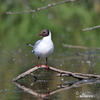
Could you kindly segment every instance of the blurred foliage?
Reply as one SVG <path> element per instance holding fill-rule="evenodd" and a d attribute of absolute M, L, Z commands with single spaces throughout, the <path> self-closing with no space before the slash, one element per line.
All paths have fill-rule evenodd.
<path fill-rule="evenodd" d="M 74 3 L 68 3 L 57 6 L 32 14 L 11 15 L 7 15 L 6 12 L 9 11 L 14 11 L 14 12 L 18 11 L 29 10 L 26 6 L 28 5 L 29 7 L 33 9 L 44 6 L 48 3 L 55 2 L 51 0 L 38 0 L 31 1 L 33 0 L 28 1 L 24 0 L 20 1 L 6 0 L 6 2 L 4 1 L 1 2 L 0 7 L 1 11 L 0 16 L 0 41 L 2 44 L 2 49 L 5 49 L 3 48 L 10 50 L 19 46 L 24 45 L 28 42 L 33 42 L 37 40 L 37 33 L 38 33 L 44 28 L 50 29 L 52 31 L 53 35 L 54 42 L 58 41 L 59 39 L 59 42 L 64 42 L 72 44 L 78 44 L 94 46 L 99 46 L 99 38 L 98 33 L 100 30 L 100 29 L 95 30 L 91 31 L 83 32 L 80 30 L 87 27 L 95 26 L 93 25 L 99 25 L 100 23 L 99 16 L 100 18 L 100 13 L 96 13 L 94 10 L 94 1 L 88 0 L 83 0 L 85 1 L 79 0 L 78 0 Z"/>

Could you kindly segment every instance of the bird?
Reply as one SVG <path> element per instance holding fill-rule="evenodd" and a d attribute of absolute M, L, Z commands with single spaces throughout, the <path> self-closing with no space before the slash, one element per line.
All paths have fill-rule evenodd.
<path fill-rule="evenodd" d="M 48 56 L 50 56 L 54 51 L 54 46 L 51 36 L 51 31 L 47 29 L 43 29 L 38 35 L 43 37 L 43 38 L 39 40 L 33 45 L 29 44 L 29 47 L 30 45 L 33 49 L 32 48 L 32 53 L 38 58 L 37 65 L 39 67 L 41 67 L 40 60 L 40 58 L 45 58 L 46 60 L 46 64 L 45 64 L 47 69 L 48 67 L 49 69 L 48 62 Z"/>

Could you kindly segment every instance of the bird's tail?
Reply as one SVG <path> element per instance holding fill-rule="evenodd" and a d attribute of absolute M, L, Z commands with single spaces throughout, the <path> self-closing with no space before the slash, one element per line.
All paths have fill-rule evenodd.
<path fill-rule="evenodd" d="M 31 44 L 26 44 L 29 46 L 33 48 L 34 46 Z"/>

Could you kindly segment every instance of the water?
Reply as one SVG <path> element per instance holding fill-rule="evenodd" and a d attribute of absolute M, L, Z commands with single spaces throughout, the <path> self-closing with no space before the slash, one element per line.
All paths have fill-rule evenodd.
<path fill-rule="evenodd" d="M 12 53 L 11 57 L 7 63 L 6 64 L 2 62 L 2 66 L 3 66 L 0 73 L 1 80 L 0 81 L 0 100 L 11 100 L 11 99 L 15 100 L 19 100 L 23 98 L 23 100 L 25 99 L 29 100 L 33 99 L 38 100 L 38 99 L 43 100 L 41 99 L 58 100 L 70 99 L 72 100 L 76 99 L 77 100 L 86 99 L 90 99 L 90 100 L 94 99 L 95 100 L 99 100 L 100 98 L 99 94 L 100 90 L 100 81 L 98 80 L 88 81 L 89 80 L 79 81 L 78 83 L 77 79 L 72 78 L 68 77 L 57 77 L 56 74 L 57 76 L 56 72 L 45 69 L 40 69 L 36 71 L 22 79 L 16 82 L 18 83 L 13 83 L 12 80 L 14 78 L 18 75 L 24 72 L 33 67 L 35 67 L 36 63 L 37 62 L 34 62 L 30 61 L 30 65 L 26 59 L 27 58 L 28 60 L 29 54 L 26 56 L 22 55 L 22 58 L 18 57 L 18 58 L 13 56 L 16 55 L 17 57 L 19 53 L 18 51 L 17 54 L 13 53 L 15 54 Z M 99 64 L 99 51 L 95 51 L 95 55 L 93 50 L 86 52 L 88 51 L 82 50 L 78 50 L 74 49 L 74 52 L 72 49 L 68 49 L 66 54 L 66 52 L 56 55 L 55 54 L 50 57 L 49 58 L 49 65 L 56 68 L 68 71 L 86 73 L 99 74 L 99 70 L 95 70 L 98 68 Z M 2 54 L 7 56 L 8 54 L 7 52 L 3 52 Z M 35 59 L 37 58 L 33 57 L 31 57 Z M 44 63 L 44 61 L 40 62 L 43 63 Z M 25 63 L 24 61 L 25 59 L 26 61 Z M 21 71 L 19 70 L 22 69 Z"/>

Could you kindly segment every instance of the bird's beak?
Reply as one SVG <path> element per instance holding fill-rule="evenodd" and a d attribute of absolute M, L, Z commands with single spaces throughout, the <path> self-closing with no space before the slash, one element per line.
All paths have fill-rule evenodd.
<path fill-rule="evenodd" d="M 42 33 L 39 33 L 38 36 L 42 36 Z"/>

